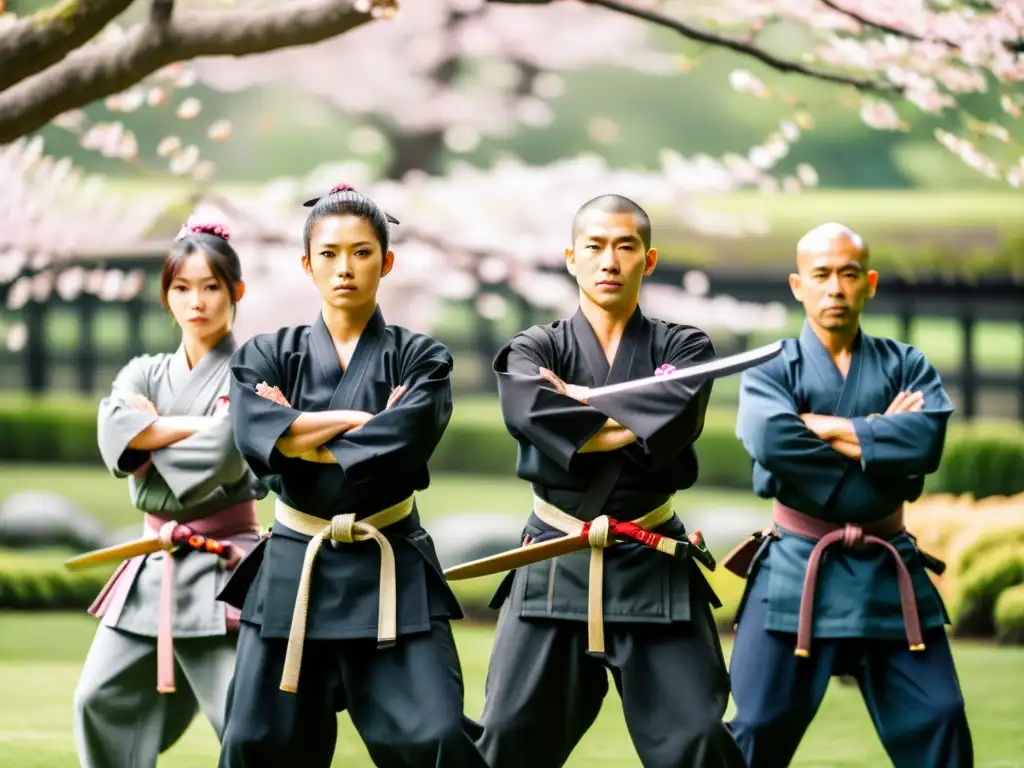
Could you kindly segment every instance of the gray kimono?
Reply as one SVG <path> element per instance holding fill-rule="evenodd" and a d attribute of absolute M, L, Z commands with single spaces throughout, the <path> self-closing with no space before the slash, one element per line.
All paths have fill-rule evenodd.
<path fill-rule="evenodd" d="M 216 599 L 229 574 L 220 557 L 182 547 L 175 553 L 160 552 L 122 562 L 89 611 L 102 619 L 76 692 L 75 736 L 83 766 L 155 766 L 156 756 L 182 735 L 200 706 L 220 735 L 228 685 L 233 671 L 237 611 Z M 109 396 L 99 404 L 98 439 L 102 460 L 115 477 L 128 479 L 131 501 L 146 517 L 139 536 L 154 536 L 163 522 L 172 520 L 192 526 L 198 532 L 233 544 L 247 552 L 260 540 L 254 502 L 267 494 L 235 447 L 229 418 L 212 421 L 211 426 L 167 447 L 147 452 L 128 448 L 128 443 L 159 417 L 129 406 L 130 395 L 142 395 L 155 405 L 160 416 L 212 416 L 219 401 L 227 398 L 229 362 L 236 345 L 230 333 L 191 370 L 182 346 L 174 353 L 135 357 L 118 373 Z M 164 604 L 173 641 L 173 658 L 170 639 L 158 643 L 162 586 L 166 558 L 173 557 L 173 600 Z M 157 692 L 157 673 L 172 680 Z"/>

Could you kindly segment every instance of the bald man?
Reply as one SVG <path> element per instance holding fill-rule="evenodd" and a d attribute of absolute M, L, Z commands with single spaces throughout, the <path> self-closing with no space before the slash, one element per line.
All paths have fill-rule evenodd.
<path fill-rule="evenodd" d="M 540 543 L 578 534 L 586 521 L 599 533 L 603 517 L 627 521 L 677 541 L 687 539 L 685 524 L 673 510 L 674 495 L 691 487 L 698 478 L 697 449 L 713 382 L 671 380 L 655 388 L 589 396 L 592 388 L 648 377 L 668 366 L 679 368 L 715 359 L 710 337 L 698 328 L 645 316 L 639 307 L 641 284 L 656 266 L 649 216 L 637 203 L 617 195 L 602 195 L 582 205 L 574 219 L 565 267 L 578 283 L 579 305 L 573 316 L 518 332 L 496 355 L 494 366 L 505 425 L 518 444 L 517 476 L 529 483 L 535 499 L 523 530 L 523 541 Z M 486 682 L 480 748 L 490 768 L 561 768 L 595 721 L 613 680 L 640 764 L 647 768 L 742 768 L 745 762 L 722 721 L 729 701 L 728 674 L 711 608 L 721 604 L 693 558 L 673 559 L 638 544 L 620 543 L 606 549 L 597 535 L 592 548 L 515 569 L 506 576 L 491 604 L 500 611 Z M 708 554 L 688 545 L 690 555 Z"/>
<path fill-rule="evenodd" d="M 973 765 L 972 743 L 956 672 L 945 632 L 947 612 L 925 569 L 941 572 L 943 564 L 921 551 L 903 525 L 902 505 L 921 495 L 925 477 L 939 466 L 952 407 L 939 376 L 921 352 L 908 344 L 863 333 L 860 316 L 877 289 L 877 273 L 870 269 L 869 250 L 862 237 L 841 224 L 828 223 L 809 231 L 797 244 L 797 271 L 788 278 L 793 295 L 804 307 L 806 318 L 799 338 L 785 340 L 782 355 L 743 375 L 736 432 L 753 461 L 752 487 L 758 496 L 772 500 L 773 525 L 733 551 L 722 565 L 748 580 L 739 612 L 730 672 L 736 715 L 729 727 L 752 768 L 779 768 L 789 765 L 832 677 L 848 675 L 856 679 L 882 744 L 896 768 L 967 768 Z"/>

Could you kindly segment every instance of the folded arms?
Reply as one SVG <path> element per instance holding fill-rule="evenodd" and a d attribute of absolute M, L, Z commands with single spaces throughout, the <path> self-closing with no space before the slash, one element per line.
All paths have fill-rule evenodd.
<path fill-rule="evenodd" d="M 631 458 L 655 470 L 665 466 L 696 440 L 702 430 L 711 387 L 711 382 L 701 382 L 695 387 L 676 380 L 638 392 L 625 392 L 602 397 L 599 406 L 589 402 L 590 389 L 563 381 L 554 371 L 559 354 L 550 340 L 523 334 L 513 339 L 496 361 L 503 415 L 509 431 L 518 438 L 524 438 L 567 471 L 577 455 L 626 449 Z M 708 336 L 685 328 L 668 341 L 664 354 L 672 366 L 678 367 L 711 359 L 714 353 Z"/>
<path fill-rule="evenodd" d="M 273 358 L 250 341 L 237 352 L 231 370 L 232 411 L 238 448 L 258 477 L 283 471 L 282 459 L 340 465 L 349 483 L 374 480 L 390 472 L 400 472 L 426 461 L 443 434 L 451 415 L 450 373 L 452 361 L 445 347 L 427 338 L 401 350 L 403 383 L 392 390 L 383 410 L 376 414 L 355 410 L 301 411 L 291 405 L 281 390 L 288 382 Z"/>
<path fill-rule="evenodd" d="M 952 409 L 937 373 L 916 350 L 906 364 L 903 387 L 883 413 L 849 419 L 835 416 L 801 412 L 794 399 L 793 388 L 781 365 L 770 364 L 745 372 L 742 381 L 736 434 L 752 458 L 780 481 L 799 487 L 819 505 L 824 506 L 854 461 L 867 476 L 916 477 L 934 472 L 941 458 L 947 421 Z"/>

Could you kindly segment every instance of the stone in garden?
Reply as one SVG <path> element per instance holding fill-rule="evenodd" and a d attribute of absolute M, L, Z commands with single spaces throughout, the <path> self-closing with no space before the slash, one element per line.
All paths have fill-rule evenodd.
<path fill-rule="evenodd" d="M 705 508 L 688 512 L 677 508 L 677 512 L 686 526 L 688 532 L 700 530 L 709 549 L 716 553 L 725 553 L 755 532 L 762 530 L 770 524 L 770 509 L 766 506 L 764 510 L 760 510 L 746 507 L 723 507 Z"/>
<path fill-rule="evenodd" d="M 104 546 L 108 534 L 100 524 L 66 498 L 55 493 L 42 491 L 28 491 L 8 496 L 0 506 L 0 547 L 19 548 L 64 548 L 76 551 L 84 551 Z"/>
<path fill-rule="evenodd" d="M 459 514 L 447 515 L 435 521 L 430 521 L 427 526 L 435 545 L 442 567 L 446 568 L 499 553 L 519 546 L 524 520 L 515 515 L 475 512 L 468 512 Z"/>

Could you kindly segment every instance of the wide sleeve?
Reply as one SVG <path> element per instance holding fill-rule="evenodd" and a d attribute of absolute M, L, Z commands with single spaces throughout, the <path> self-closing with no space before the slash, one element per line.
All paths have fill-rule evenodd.
<path fill-rule="evenodd" d="M 692 445 L 702 432 L 713 385 L 713 381 L 686 382 L 679 380 L 670 380 L 636 390 L 628 390 L 592 398 L 595 407 L 634 434 L 641 449 L 654 469 L 658 469 L 672 462 L 683 450 Z M 690 328 L 676 328 L 666 345 L 663 361 L 678 369 L 712 360 L 715 354 L 710 338 L 703 332 Z"/>
<path fill-rule="evenodd" d="M 147 383 L 148 371 L 157 358 L 147 355 L 132 358 L 119 372 L 114 380 L 110 394 L 101 400 L 98 408 L 97 433 L 99 452 L 104 463 L 113 476 L 119 478 L 127 477 L 142 467 L 150 456 L 149 452 L 129 448 L 128 444 L 143 431 L 156 422 L 159 415 L 150 411 L 140 411 L 130 406 L 127 399 L 135 394 L 150 399 Z"/>
<path fill-rule="evenodd" d="M 783 483 L 797 487 L 801 493 L 820 507 L 824 507 L 839 485 L 850 466 L 850 460 L 840 454 L 808 428 L 801 419 L 784 366 L 777 359 L 745 371 L 741 378 L 736 433 L 751 458 Z"/>
<path fill-rule="evenodd" d="M 399 383 L 409 388 L 393 406 L 375 415 L 358 429 L 342 433 L 325 444 L 345 474 L 346 481 L 354 485 L 364 481 L 387 482 L 387 478 L 427 463 L 448 426 L 453 410 L 450 375 L 453 367 L 453 360 L 446 347 L 432 339 L 424 339 L 410 348 L 401 366 Z"/>
<path fill-rule="evenodd" d="M 523 333 L 515 337 L 498 353 L 494 364 L 502 413 L 507 430 L 517 440 L 529 443 L 567 472 L 582 446 L 598 433 L 607 420 L 607 416 L 592 407 L 555 391 L 548 382 L 538 374 L 541 367 L 557 372 L 554 347 Z"/>
<path fill-rule="evenodd" d="M 169 446 L 153 451 L 151 455 L 153 465 L 181 505 L 186 508 L 200 502 L 221 485 L 230 485 L 242 478 L 246 471 L 246 465 L 236 447 L 230 417 L 221 417 L 213 421 L 211 426 Z"/>
<path fill-rule="evenodd" d="M 921 412 L 851 418 L 861 449 L 861 466 L 868 474 L 911 477 L 935 473 L 942 458 L 948 421 L 953 411 L 952 403 L 943 387 L 939 374 L 920 351 L 912 349 L 908 357 L 902 391 L 921 391 L 924 396 L 924 406 Z"/>
<path fill-rule="evenodd" d="M 287 395 L 288 383 L 284 379 L 282 367 L 277 362 L 278 350 L 264 338 L 256 337 L 243 344 L 233 355 L 230 368 L 229 398 L 230 402 L 229 417 L 236 447 L 256 476 L 260 478 L 280 472 L 280 462 L 285 459 L 276 448 L 276 444 L 301 414 L 299 410 L 277 404 L 257 394 L 254 387 L 264 381 L 269 386 L 276 386 Z"/>

